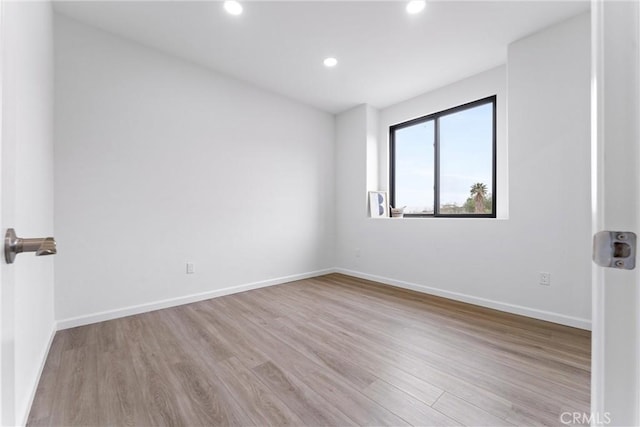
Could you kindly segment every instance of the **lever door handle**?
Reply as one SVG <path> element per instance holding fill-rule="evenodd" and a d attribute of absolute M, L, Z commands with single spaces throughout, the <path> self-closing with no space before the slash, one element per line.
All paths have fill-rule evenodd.
<path fill-rule="evenodd" d="M 36 256 L 52 255 L 57 253 L 56 243 L 54 237 L 38 238 L 18 238 L 13 228 L 9 228 L 5 235 L 5 242 L 4 249 L 5 259 L 8 264 L 13 263 L 17 254 L 24 252 L 35 252 Z"/>

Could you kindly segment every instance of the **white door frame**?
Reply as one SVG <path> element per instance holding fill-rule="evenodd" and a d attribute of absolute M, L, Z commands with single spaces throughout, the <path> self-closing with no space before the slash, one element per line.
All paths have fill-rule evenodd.
<path fill-rule="evenodd" d="M 606 0 L 592 0 L 592 183 L 592 230 L 632 231 L 640 235 L 640 131 L 638 116 L 640 108 L 640 4 L 637 0 L 624 2 L 613 2 Z M 594 266 L 592 273 L 593 283 L 591 421 L 592 425 L 638 425 L 640 420 L 640 265 L 633 272 Z"/>

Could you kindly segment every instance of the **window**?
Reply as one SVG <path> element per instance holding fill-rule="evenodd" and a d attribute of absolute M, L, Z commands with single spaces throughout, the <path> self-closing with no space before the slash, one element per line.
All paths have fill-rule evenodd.
<path fill-rule="evenodd" d="M 453 108 L 399 124 L 390 127 L 390 173 L 391 203 L 393 207 L 405 207 L 405 217 L 496 217 L 496 95 Z"/>

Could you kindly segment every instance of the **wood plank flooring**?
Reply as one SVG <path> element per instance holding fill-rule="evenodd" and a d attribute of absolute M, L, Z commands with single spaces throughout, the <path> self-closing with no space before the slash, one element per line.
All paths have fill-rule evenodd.
<path fill-rule="evenodd" d="M 491 426 L 522 425 L 559 425 L 562 412 L 589 412 L 590 388 L 590 332 L 390 287 L 338 274 L 334 274 L 57 332 L 39 385 L 28 422 L 28 426 L 119 425 L 245 426 L 452 425 Z"/>

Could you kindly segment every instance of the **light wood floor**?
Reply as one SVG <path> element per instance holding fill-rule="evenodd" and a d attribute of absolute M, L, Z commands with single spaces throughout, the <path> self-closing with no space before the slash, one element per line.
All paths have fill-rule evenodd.
<path fill-rule="evenodd" d="M 29 425 L 181 425 L 185 426 L 346 425 L 560 425 L 561 412 L 589 412 L 590 376 L 590 332 L 579 330 L 390 287 L 335 274 L 57 332 L 30 413 Z"/>

